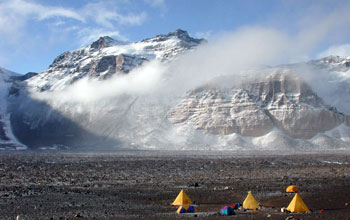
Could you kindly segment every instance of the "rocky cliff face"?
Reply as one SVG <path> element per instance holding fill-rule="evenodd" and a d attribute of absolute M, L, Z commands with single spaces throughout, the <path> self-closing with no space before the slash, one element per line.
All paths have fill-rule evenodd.
<path fill-rule="evenodd" d="M 210 133 L 215 134 L 226 135 L 234 133 L 244 136 L 248 136 L 257 137 L 265 135 L 270 132 L 276 127 L 292 138 L 307 139 L 314 137 L 318 133 L 333 129 L 343 123 L 349 124 L 349 116 L 340 113 L 334 108 L 325 104 L 321 98 L 317 96 L 310 87 L 297 76 L 282 70 L 276 70 L 266 77 L 255 77 L 239 84 L 234 83 L 234 78 L 226 77 L 220 80 L 225 82 L 225 86 L 221 87 L 219 82 L 213 85 L 207 85 L 193 90 L 174 108 L 168 114 L 169 119 L 176 124 L 187 124 Z M 228 81 L 233 81 L 231 87 L 227 87 Z"/>

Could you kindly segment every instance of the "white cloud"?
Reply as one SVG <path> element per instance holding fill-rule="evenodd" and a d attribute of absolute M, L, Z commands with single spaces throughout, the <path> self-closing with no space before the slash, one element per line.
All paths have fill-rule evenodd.
<path fill-rule="evenodd" d="M 83 78 L 65 89 L 61 91 L 56 91 L 48 93 L 43 93 L 31 92 L 31 97 L 41 100 L 47 100 L 53 106 L 58 106 L 64 103 L 75 103 L 90 104 L 94 102 L 105 101 L 123 94 L 136 95 L 147 95 L 153 93 L 157 89 L 162 76 L 166 70 L 166 67 L 162 64 L 156 61 L 152 61 L 147 63 L 141 67 L 134 69 L 128 74 L 124 74 L 120 75 L 116 74 L 108 80 L 102 81 L 94 79 Z"/>
<path fill-rule="evenodd" d="M 12 0 L 10 1 L 3 1 L 0 5 L 0 33 L 9 40 L 9 43 L 16 43 L 23 36 L 25 36 L 26 26 L 29 22 L 40 21 L 51 18 L 61 18 L 79 20 L 77 21 L 83 22 L 85 21 L 83 17 L 76 12 L 72 10 L 59 7 L 44 6 L 39 4 L 33 3 L 29 1 L 23 0 Z"/>
<path fill-rule="evenodd" d="M 40 4 L 30 0 L 5 0 L 0 2 L 0 33 L 10 41 L 9 43 L 17 43 L 23 36 L 27 35 L 26 28 L 31 22 L 40 22 L 45 21 L 54 26 L 62 26 L 62 30 L 70 30 L 69 26 L 78 26 L 82 29 L 87 28 L 97 29 L 99 30 L 104 29 L 104 32 L 113 32 L 115 37 L 120 35 L 117 31 L 117 24 L 122 25 L 141 25 L 147 17 L 147 15 L 144 11 L 137 14 L 129 13 L 119 13 L 118 5 L 115 4 L 108 1 L 101 1 L 93 3 L 89 3 L 79 9 L 52 6 Z M 69 23 L 69 19 L 75 22 L 74 24 Z M 93 33 L 97 33 L 96 29 Z"/>
<path fill-rule="evenodd" d="M 79 21 L 84 22 L 86 21 L 86 18 L 75 11 L 69 9 L 52 7 L 39 7 L 42 8 L 38 14 L 40 20 L 43 20 L 55 17 L 62 17 L 74 19 Z"/>
<path fill-rule="evenodd" d="M 321 58 L 326 57 L 331 55 L 335 55 L 339 56 L 346 57 L 350 56 L 350 44 L 342 44 L 344 45 L 340 45 L 332 46 L 326 50 L 317 55 L 318 58 Z"/>
<path fill-rule="evenodd" d="M 127 16 L 119 15 L 119 20 L 121 24 L 127 24 L 136 25 L 140 25 L 146 20 L 147 16 L 148 15 L 144 12 L 143 12 L 138 15 L 132 14 L 128 14 Z"/>
<path fill-rule="evenodd" d="M 238 74 L 243 70 L 262 65 L 271 64 L 279 64 L 284 61 L 289 59 L 291 55 L 289 49 L 294 47 L 290 42 L 290 37 L 283 32 L 275 29 L 270 29 L 259 27 L 245 27 L 232 32 L 227 32 L 222 34 L 206 44 L 203 45 L 193 52 L 181 57 L 173 63 L 169 71 L 174 76 L 173 89 L 179 93 L 206 83 L 215 77 L 226 75 L 234 75 Z"/>
<path fill-rule="evenodd" d="M 77 20 L 84 22 L 85 21 L 84 17 L 74 10 L 60 7 L 44 6 L 39 4 L 24 0 L 8 0 L 0 4 L 0 17 L 3 18 L 10 15 L 11 18 L 15 17 L 18 19 L 27 19 L 32 18 L 42 20 L 54 17 L 60 17 L 69 18 Z"/>
<path fill-rule="evenodd" d="M 336 8 L 329 12 L 321 11 L 316 11 L 315 13 L 311 13 L 305 16 L 301 20 L 301 28 L 297 35 L 295 40 L 300 42 L 298 48 L 294 48 L 297 50 L 303 50 L 309 52 L 313 50 L 322 43 L 326 41 L 333 41 L 346 37 L 350 34 L 350 29 L 348 28 L 350 25 L 350 4 L 342 4 L 341 6 Z"/>
<path fill-rule="evenodd" d="M 108 2 L 104 2 L 100 2 L 90 3 L 85 6 L 81 11 L 84 16 L 87 19 L 91 19 L 98 24 L 103 26 L 107 28 L 112 28 L 114 27 L 114 23 L 118 23 L 124 25 L 139 25 L 143 23 L 147 16 L 145 12 L 143 12 L 139 14 L 128 14 L 126 15 L 119 13 L 115 5 Z"/>

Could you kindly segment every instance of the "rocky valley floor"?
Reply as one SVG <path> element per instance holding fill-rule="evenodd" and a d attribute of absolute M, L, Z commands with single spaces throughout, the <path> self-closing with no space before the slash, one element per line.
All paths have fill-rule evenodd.
<path fill-rule="evenodd" d="M 229 153 L 205 154 L 198 155 L 194 152 L 171 153 L 140 152 L 101 153 L 97 154 L 87 153 L 53 152 L 0 152 L 0 219 L 25 219 L 29 220 L 36 219 L 182 219 L 186 218 L 213 219 L 225 218 L 217 215 L 222 206 L 238 202 L 241 204 L 250 189 L 258 202 L 263 206 L 262 210 L 254 211 L 239 211 L 237 215 L 226 218 L 238 219 L 285 219 L 292 215 L 296 219 L 350 219 L 350 152 L 340 152 L 312 153 L 273 156 Z M 309 214 L 289 214 L 280 212 L 281 207 L 287 207 L 293 195 L 285 194 L 285 188 L 293 183 L 299 187 L 303 200 L 313 212 Z M 169 205 L 183 187 L 189 197 L 198 204 L 200 212 L 195 214 L 175 214 L 177 208 Z M 321 208 L 324 212 L 320 213 Z"/>

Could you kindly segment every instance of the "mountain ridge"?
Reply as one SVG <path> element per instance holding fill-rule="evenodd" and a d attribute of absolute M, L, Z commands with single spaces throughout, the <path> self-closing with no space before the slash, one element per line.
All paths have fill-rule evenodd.
<path fill-rule="evenodd" d="M 196 39 L 189 37 L 187 32 L 179 29 L 166 35 L 160 35 L 137 42 L 121 43 L 109 37 L 102 37 L 88 46 L 77 50 L 69 51 L 63 53 L 56 58 L 46 71 L 43 72 L 29 82 L 30 86 L 36 87 L 36 90 L 41 91 L 61 89 L 65 88 L 65 85 L 69 85 L 76 82 L 80 79 L 86 76 L 101 79 L 105 79 L 110 77 L 115 74 L 125 74 L 136 67 L 155 59 L 160 61 L 165 62 L 184 52 L 192 49 L 204 41 L 203 39 Z M 51 78 L 56 78 L 56 81 Z"/>

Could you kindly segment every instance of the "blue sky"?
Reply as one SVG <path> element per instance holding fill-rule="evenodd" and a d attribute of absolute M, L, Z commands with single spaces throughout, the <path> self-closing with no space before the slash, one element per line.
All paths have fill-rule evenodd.
<path fill-rule="evenodd" d="M 19 73 L 25 73 L 31 71 L 40 72 L 46 69 L 59 54 L 66 51 L 76 49 L 87 45 L 96 40 L 101 36 L 109 35 L 116 39 L 127 41 L 137 41 L 160 34 L 164 34 L 179 28 L 187 30 L 192 37 L 203 37 L 213 42 L 220 34 L 233 32 L 248 27 L 257 27 L 275 30 L 287 36 L 290 41 L 302 41 L 301 47 L 307 48 L 288 61 L 316 58 L 331 53 L 337 53 L 341 55 L 348 55 L 350 50 L 350 12 L 350 1 L 338 0 L 243 0 L 85 0 L 0 0 L 0 34 L 2 39 L 0 43 L 0 66 Z"/>

